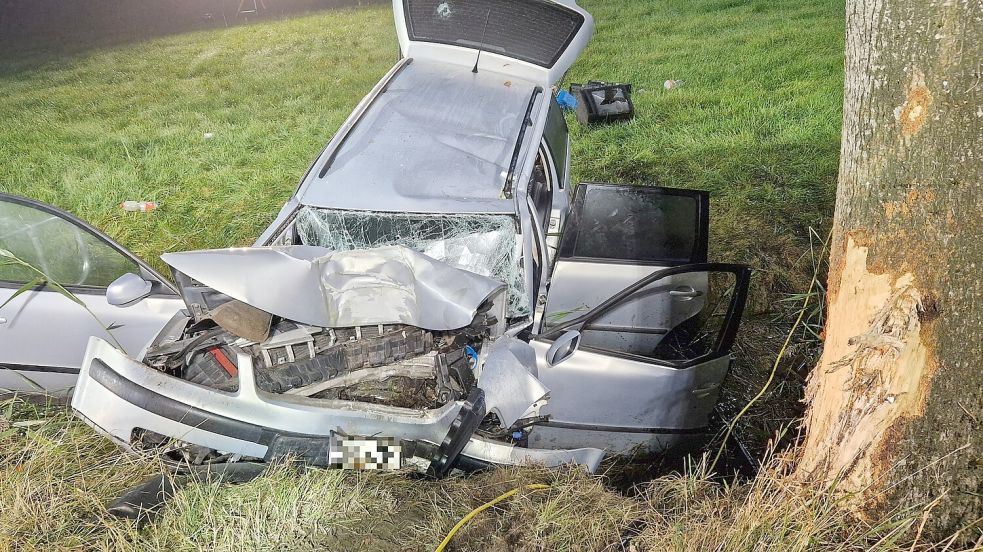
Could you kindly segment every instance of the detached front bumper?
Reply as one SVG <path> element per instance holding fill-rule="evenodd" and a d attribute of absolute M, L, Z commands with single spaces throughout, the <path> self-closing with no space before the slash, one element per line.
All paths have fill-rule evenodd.
<path fill-rule="evenodd" d="M 605 454 L 599 449 L 572 449 L 556 450 L 526 449 L 461 433 L 459 419 L 467 417 L 470 404 L 465 401 L 455 401 L 433 410 L 417 410 L 343 401 L 270 394 L 256 388 L 251 358 L 246 354 L 238 357 L 239 389 L 234 393 L 215 390 L 164 374 L 130 358 L 99 338 L 91 338 L 88 346 L 72 401 L 73 410 L 90 425 L 129 451 L 135 430 L 146 430 L 189 443 L 236 455 L 272 460 L 291 455 L 317 465 L 327 465 L 333 435 L 355 435 L 393 438 L 400 441 L 424 444 L 423 450 L 436 450 L 448 441 L 467 438 L 461 455 L 478 463 L 503 464 L 535 463 L 550 466 L 577 463 L 594 472 Z"/>

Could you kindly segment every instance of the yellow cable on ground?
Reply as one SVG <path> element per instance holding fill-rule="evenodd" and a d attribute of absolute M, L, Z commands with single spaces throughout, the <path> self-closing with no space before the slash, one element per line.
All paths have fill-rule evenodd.
<path fill-rule="evenodd" d="M 473 518 L 483 511 L 507 499 L 514 495 L 523 489 L 532 490 L 537 490 L 548 489 L 550 486 L 543 484 L 531 484 L 523 487 L 519 487 L 509 491 L 486 503 L 476 508 L 465 516 L 454 526 L 436 549 L 435 552 L 443 552 L 457 532 Z"/>
<path fill-rule="evenodd" d="M 708 471 L 713 472 L 725 448 L 728 440 L 739 419 L 744 416 L 751 407 L 767 392 L 777 373 L 781 361 L 784 357 L 798 327 L 804 318 L 818 277 L 819 265 L 817 264 L 814 270 L 813 277 L 808 288 L 802 307 L 795 321 L 790 329 L 782 346 L 774 362 L 768 378 L 760 390 L 728 424 L 723 440 L 713 460 L 709 466 Z M 824 258 L 832 235 L 831 229 L 820 254 L 820 259 Z"/>

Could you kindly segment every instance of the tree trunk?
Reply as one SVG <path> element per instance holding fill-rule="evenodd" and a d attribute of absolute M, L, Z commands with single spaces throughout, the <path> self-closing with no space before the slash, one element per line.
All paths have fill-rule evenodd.
<path fill-rule="evenodd" d="M 939 538 L 976 521 L 976 527 L 961 534 L 976 539 L 983 507 L 983 263 L 983 0 L 847 0 L 844 114 L 840 168 L 831 251 L 826 338 L 822 358 L 810 378 L 807 391 L 806 437 L 798 476 L 827 482 L 839 477 L 838 489 L 857 493 L 851 504 L 861 516 L 875 516 L 894 508 L 927 504 L 942 496 L 927 519 L 926 533 Z"/>

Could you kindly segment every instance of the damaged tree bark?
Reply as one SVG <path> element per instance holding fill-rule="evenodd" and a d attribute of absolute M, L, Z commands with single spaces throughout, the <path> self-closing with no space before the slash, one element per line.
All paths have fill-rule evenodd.
<path fill-rule="evenodd" d="M 941 496 L 928 519 L 926 532 L 940 538 L 975 522 L 977 529 L 965 529 L 964 537 L 977 538 L 983 509 L 983 181 L 983 4 L 980 0 L 848 0 L 843 134 L 828 291 L 829 308 L 824 353 L 807 386 L 806 440 L 797 476 L 822 481 L 840 478 L 837 489 L 856 493 L 852 506 L 863 516 L 928 503 Z"/>

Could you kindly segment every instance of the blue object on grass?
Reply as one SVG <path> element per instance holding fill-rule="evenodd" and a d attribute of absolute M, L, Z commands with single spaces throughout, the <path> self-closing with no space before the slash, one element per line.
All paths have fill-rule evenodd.
<path fill-rule="evenodd" d="M 565 110 L 575 110 L 577 106 L 577 99 L 571 94 L 565 90 L 560 90 L 557 95 L 556 100 L 559 105 Z"/>

